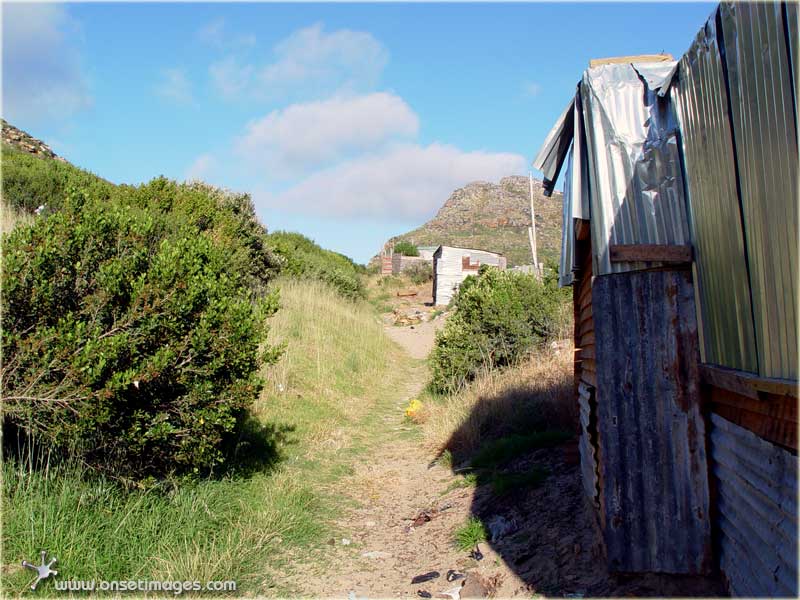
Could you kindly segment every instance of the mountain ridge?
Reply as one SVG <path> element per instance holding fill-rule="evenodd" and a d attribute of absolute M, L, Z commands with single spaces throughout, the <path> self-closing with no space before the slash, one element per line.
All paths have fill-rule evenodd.
<path fill-rule="evenodd" d="M 402 240 L 419 246 L 429 246 L 448 245 L 499 252 L 507 257 L 509 266 L 531 264 L 532 259 L 527 229 L 531 222 L 529 180 L 526 176 L 506 176 L 496 183 L 484 181 L 475 181 L 453 191 L 432 219 L 412 231 L 390 238 L 384 245 L 384 250 Z M 542 182 L 534 178 L 533 183 L 533 196 L 536 215 L 537 250 L 539 261 L 558 259 L 560 249 L 562 194 L 554 191 L 552 198 L 545 197 Z"/>

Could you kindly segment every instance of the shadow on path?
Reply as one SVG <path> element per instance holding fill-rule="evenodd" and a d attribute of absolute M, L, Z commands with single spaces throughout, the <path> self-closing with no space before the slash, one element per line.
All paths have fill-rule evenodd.
<path fill-rule="evenodd" d="M 499 558 L 516 575 L 516 581 L 499 582 L 493 591 L 491 581 L 485 583 L 496 596 L 539 594 L 552 597 L 673 596 L 717 597 L 727 594 L 718 578 L 674 576 L 658 574 L 617 575 L 608 573 L 600 536 L 594 524 L 594 511 L 583 493 L 576 430 L 577 416 L 570 410 L 553 406 L 551 401 L 572 402 L 572 385 L 570 380 L 544 392 L 550 403 L 532 397 L 526 388 L 504 390 L 499 396 L 481 398 L 462 428 L 453 433 L 447 445 L 453 456 L 453 471 L 461 474 L 472 473 L 478 485 L 472 500 L 471 513 L 483 522 L 489 538 L 484 545 L 484 562 Z M 466 442 L 476 436 L 476 426 L 479 430 L 480 445 L 469 448 Z M 520 410 L 520 403 L 529 403 L 533 410 L 528 414 Z"/>

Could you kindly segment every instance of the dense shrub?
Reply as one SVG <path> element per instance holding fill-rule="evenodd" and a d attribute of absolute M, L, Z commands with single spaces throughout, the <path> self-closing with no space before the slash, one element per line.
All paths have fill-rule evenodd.
<path fill-rule="evenodd" d="M 282 262 L 281 273 L 292 277 L 319 280 L 333 286 L 342 296 L 352 299 L 365 297 L 365 289 L 361 275 L 364 273 L 364 267 L 359 266 L 346 256 L 320 247 L 314 242 L 301 234 L 279 231 L 268 234 L 268 247 Z"/>
<path fill-rule="evenodd" d="M 228 258 L 231 270 L 245 274 L 249 286 L 259 293 L 265 292 L 267 282 L 277 274 L 281 267 L 281 260 L 268 249 L 268 233 L 258 220 L 250 195 L 227 191 L 199 182 L 180 184 L 160 176 L 147 184 L 135 187 L 121 185 L 124 201 L 171 218 L 207 234 L 228 248 Z"/>
<path fill-rule="evenodd" d="M 32 435 L 44 447 L 76 454 L 83 463 L 118 477 L 138 479 L 170 473 L 189 473 L 211 469 L 222 460 L 222 446 L 233 436 L 260 389 L 259 361 L 277 358 L 273 350 L 258 351 L 265 334 L 265 320 L 277 308 L 275 295 L 254 293 L 254 280 L 263 275 L 264 264 L 245 268 L 257 255 L 259 233 L 252 223 L 245 198 L 219 198 L 210 189 L 158 180 L 137 188 L 112 188 L 110 195 L 93 187 L 65 194 L 61 210 L 16 229 L 4 239 L 2 297 L 3 403 L 6 422 Z"/>
<path fill-rule="evenodd" d="M 401 240 L 394 245 L 393 252 L 400 255 L 415 257 L 419 256 L 419 252 L 417 246 L 405 240 Z"/>
<path fill-rule="evenodd" d="M 408 266 L 403 272 L 414 284 L 419 285 L 432 281 L 433 277 L 433 267 L 431 263 L 426 261 L 427 262 L 416 262 Z"/>
<path fill-rule="evenodd" d="M 39 157 L 2 144 L 2 167 L 3 199 L 5 205 L 22 212 L 32 214 L 38 207 L 45 205 L 45 212 L 52 212 L 60 208 L 69 188 L 84 189 L 94 197 L 108 197 L 115 188 L 112 184 L 88 172 L 61 161 Z"/>
<path fill-rule="evenodd" d="M 483 266 L 477 276 L 470 276 L 463 282 L 453 301 L 451 313 L 444 328 L 437 334 L 434 348 L 431 354 L 432 378 L 430 387 L 436 393 L 450 393 L 456 391 L 473 379 L 480 371 L 512 364 L 534 346 L 555 337 L 560 331 L 564 304 L 569 302 L 570 295 L 557 287 L 557 275 L 551 270 L 542 282 L 532 275 L 497 269 Z"/>

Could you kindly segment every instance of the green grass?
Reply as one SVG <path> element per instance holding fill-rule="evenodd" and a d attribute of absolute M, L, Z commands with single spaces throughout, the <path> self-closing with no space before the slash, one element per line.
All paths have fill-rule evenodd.
<path fill-rule="evenodd" d="M 443 496 L 454 490 L 474 487 L 479 484 L 477 474 L 473 473 L 469 473 L 462 477 L 459 477 L 450 483 L 441 494 Z"/>
<path fill-rule="evenodd" d="M 157 487 L 149 490 L 126 490 L 111 480 L 90 475 L 75 464 L 38 469 L 7 459 L 3 466 L 3 592 L 7 597 L 26 593 L 31 573 L 17 566 L 22 559 L 34 560 L 42 548 L 58 557 L 60 577 L 72 579 L 236 580 L 238 588 L 234 595 L 293 596 L 299 592 L 283 584 L 298 558 L 324 562 L 327 553 L 325 541 L 338 533 L 332 524 L 350 502 L 342 491 L 345 479 L 381 433 L 380 420 L 387 410 L 393 410 L 398 388 L 406 380 L 413 363 L 386 337 L 372 308 L 365 302 L 348 301 L 329 286 L 311 281 L 279 280 L 282 308 L 271 320 L 270 343 L 287 343 L 282 360 L 264 371 L 268 383 L 253 411 L 258 420 L 285 433 L 279 438 L 279 461 L 250 475 L 204 480 L 190 485 Z M 42 583 L 39 595 L 52 591 L 51 583 Z"/>
<path fill-rule="evenodd" d="M 454 534 L 454 539 L 456 547 L 460 550 L 464 551 L 472 549 L 478 543 L 487 540 L 487 532 L 485 527 L 481 520 L 475 517 L 470 517 L 465 524 L 458 528 Z"/>
<path fill-rule="evenodd" d="M 498 473 L 494 473 L 491 477 L 492 490 L 499 496 L 521 489 L 529 489 L 537 487 L 543 483 L 550 473 L 545 469 L 535 467 L 528 471 L 508 473 L 504 472 Z"/>
<path fill-rule="evenodd" d="M 570 439 L 573 435 L 568 432 L 556 430 L 512 435 L 493 440 L 482 446 L 475 454 L 471 460 L 471 467 L 478 469 L 494 469 L 525 453 L 535 449 L 555 446 Z"/>
<path fill-rule="evenodd" d="M 206 481 L 172 490 L 127 491 L 111 480 L 89 475 L 76 464 L 35 471 L 8 460 L 3 467 L 4 486 L 3 515 L 4 595 L 18 595 L 26 591 L 32 580 L 31 571 L 13 568 L 23 559 L 34 560 L 42 549 L 57 557 L 61 579 L 129 580 L 141 578 L 176 581 L 236 580 L 239 592 L 254 588 L 266 591 L 276 586 L 271 573 L 264 571 L 264 557 L 281 560 L 281 548 L 309 546 L 323 534 L 320 516 L 326 509 L 311 486 L 289 470 L 255 476 L 246 480 Z M 41 586 L 46 594 L 50 583 Z"/>

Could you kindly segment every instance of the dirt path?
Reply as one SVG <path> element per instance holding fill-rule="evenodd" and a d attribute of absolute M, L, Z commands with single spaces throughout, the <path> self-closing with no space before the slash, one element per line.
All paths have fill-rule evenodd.
<path fill-rule="evenodd" d="M 443 317 L 430 321 L 425 321 L 413 326 L 402 327 L 387 325 L 385 328 L 388 336 L 405 349 L 410 356 L 417 359 L 422 359 L 426 358 L 433 347 L 436 332 L 443 327 L 445 321 Z M 414 394 L 419 390 L 412 390 Z"/>
<path fill-rule="evenodd" d="M 367 458 L 359 462 L 344 487 L 356 507 L 334 525 L 342 534 L 331 540 L 323 562 L 293 578 L 291 585 L 305 596 L 331 598 L 431 597 L 436 598 L 514 597 L 655 596 L 721 595 L 723 591 L 718 582 L 704 579 L 649 575 L 620 578 L 608 575 L 581 487 L 577 445 L 571 442 L 560 447 L 537 450 L 514 460 L 515 471 L 543 467 L 550 473 L 542 486 L 497 498 L 488 486 L 464 487 L 462 478 L 446 467 L 431 463 L 434 454 L 422 446 L 417 427 L 403 422 L 403 408 L 421 389 L 428 375 L 421 362 L 405 389 L 383 407 L 375 423 L 381 429 Z M 502 531 L 494 539 L 480 544 L 481 561 L 454 546 L 454 532 L 475 514 L 487 525 L 500 523 Z M 413 356 L 422 357 L 432 346 L 436 323 L 427 323 L 428 327 L 403 328 L 387 325 L 387 333 Z M 436 571 L 439 576 L 422 583 L 411 583 L 414 577 Z M 450 583 L 446 574 L 452 570 L 465 576 Z"/>

